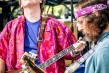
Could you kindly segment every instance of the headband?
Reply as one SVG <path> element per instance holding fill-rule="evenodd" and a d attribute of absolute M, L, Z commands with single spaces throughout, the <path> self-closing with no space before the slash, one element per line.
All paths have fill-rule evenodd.
<path fill-rule="evenodd" d="M 104 4 L 97 4 L 95 5 L 89 6 L 79 10 L 74 13 L 76 19 L 77 18 L 83 16 L 87 14 L 89 14 L 95 11 L 97 11 L 102 10 L 107 8 L 108 6 Z"/>

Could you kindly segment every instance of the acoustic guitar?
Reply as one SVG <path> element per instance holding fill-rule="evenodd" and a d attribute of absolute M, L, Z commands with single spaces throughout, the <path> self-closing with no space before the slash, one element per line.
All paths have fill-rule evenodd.
<path fill-rule="evenodd" d="M 31 71 L 31 73 L 44 73 L 44 71 L 43 70 L 64 56 L 65 56 L 65 55 L 75 49 L 75 47 L 72 45 L 58 53 L 54 56 L 53 57 L 47 60 L 46 61 L 38 66 L 29 57 L 28 55 L 25 55 L 25 52 L 22 58 L 22 59 L 28 63 L 28 65 Z M 14 73 L 14 72 L 7 72 L 7 73 Z M 19 73 L 18 71 L 17 73 Z M 15 72 L 16 73 L 16 72 Z M 29 72 L 28 73 L 29 73 Z"/>

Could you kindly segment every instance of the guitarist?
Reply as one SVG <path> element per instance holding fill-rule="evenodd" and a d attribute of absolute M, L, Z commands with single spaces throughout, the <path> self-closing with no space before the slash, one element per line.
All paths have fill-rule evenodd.
<path fill-rule="evenodd" d="M 19 0 L 21 8 L 22 8 L 23 14 L 24 15 L 18 16 L 20 17 L 14 19 L 7 23 L 0 35 L 0 65 L 3 65 L 1 66 L 0 67 L 0 73 L 4 73 L 7 70 L 16 70 L 21 69 L 21 64 L 20 60 L 24 52 L 32 52 L 38 55 L 38 58 L 35 63 L 38 65 L 42 63 L 56 54 L 60 51 L 64 50 L 66 48 L 72 44 L 74 44 L 76 41 L 76 39 L 73 33 L 67 27 L 57 20 L 51 17 L 47 17 L 46 21 L 45 22 L 46 24 L 45 29 L 43 35 L 43 39 L 38 38 L 41 30 L 40 25 L 42 24 L 41 5 L 43 5 L 44 0 Z M 48 67 L 44 70 L 47 73 L 64 73 L 65 69 L 65 64 L 64 59 L 70 59 L 74 60 L 78 58 L 80 56 L 76 57 L 71 57 L 70 53 L 69 55 L 68 53 L 65 57 L 54 63 Z M 85 42 L 83 41 L 80 42 L 76 44 L 81 46 L 75 48 L 80 48 L 78 49 L 77 49 L 73 52 L 80 52 L 85 45 Z M 41 41 L 40 47 L 39 48 L 37 47 L 38 41 Z"/>

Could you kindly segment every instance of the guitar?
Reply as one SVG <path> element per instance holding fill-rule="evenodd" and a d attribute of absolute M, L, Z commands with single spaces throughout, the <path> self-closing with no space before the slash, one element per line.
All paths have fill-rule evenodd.
<path fill-rule="evenodd" d="M 36 72 L 37 71 L 40 73 L 44 73 L 44 71 L 43 70 L 58 60 L 64 56 L 68 53 L 75 49 L 76 48 L 72 45 L 67 48 L 58 53 L 54 56 L 51 58 L 47 60 L 43 63 L 38 66 L 34 64 L 36 63 L 33 63 L 29 58 L 29 56 L 25 55 L 24 55 L 22 59 L 23 59 L 23 60 L 28 62 L 30 66 L 30 68 L 34 69 L 32 70 Z M 34 72 L 33 71 L 33 73 L 34 73 Z"/>
<path fill-rule="evenodd" d="M 54 56 L 51 58 L 47 60 L 43 63 L 38 66 L 32 61 L 28 55 L 24 53 L 23 58 L 22 56 L 22 60 L 25 60 L 23 61 L 29 64 L 26 66 L 29 66 L 29 71 L 31 71 L 31 73 L 44 73 L 44 71 L 43 70 L 58 60 L 64 56 L 68 53 L 75 49 L 76 48 L 72 45 L 67 48 L 58 53 Z M 13 72 L 6 72 L 9 73 L 15 73 Z M 20 72 L 15 72 L 18 73 Z M 29 73 L 29 72 L 28 71 L 28 73 Z"/>

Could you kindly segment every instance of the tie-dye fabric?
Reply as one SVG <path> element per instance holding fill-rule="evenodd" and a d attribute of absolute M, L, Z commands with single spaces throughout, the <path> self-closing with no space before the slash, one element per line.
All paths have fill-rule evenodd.
<path fill-rule="evenodd" d="M 19 17 L 7 23 L 7 24 L 3 30 L 0 35 L 0 58 L 4 59 L 6 63 L 7 69 L 9 70 L 13 70 L 21 68 L 21 65 L 20 60 L 22 56 L 24 53 L 24 43 L 25 27 L 25 18 L 23 15 Z M 49 16 L 46 22 L 46 25 L 44 35 L 44 39 L 40 46 L 39 52 L 38 54 L 40 58 L 41 63 L 42 63 L 56 54 L 60 51 L 61 51 L 69 46 L 75 42 L 76 42 L 76 40 L 72 32 L 64 25 L 55 19 L 50 17 Z M 64 73 L 65 69 L 65 64 L 64 59 L 71 59 L 73 60 L 78 58 L 79 57 L 73 58 L 72 58 L 70 54 L 67 54 L 66 56 L 62 58 L 58 61 L 54 63 L 45 69 L 45 72 L 48 73 Z"/>

